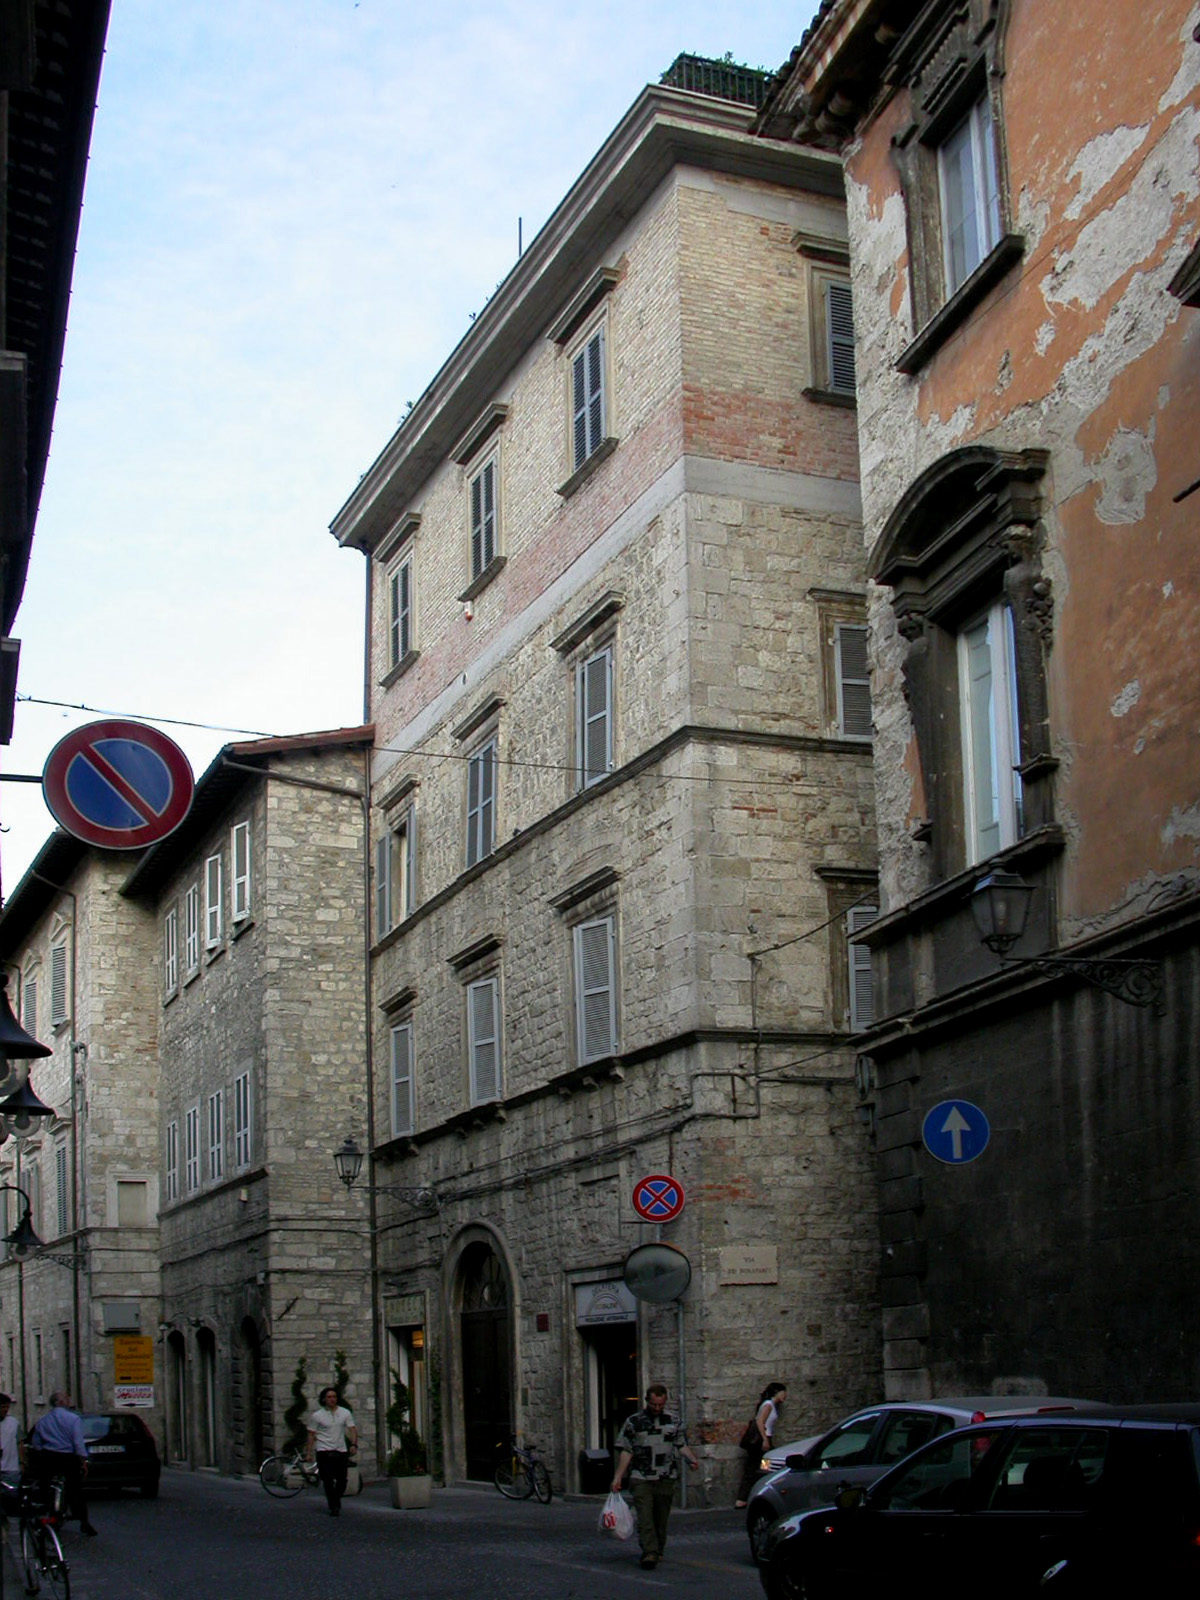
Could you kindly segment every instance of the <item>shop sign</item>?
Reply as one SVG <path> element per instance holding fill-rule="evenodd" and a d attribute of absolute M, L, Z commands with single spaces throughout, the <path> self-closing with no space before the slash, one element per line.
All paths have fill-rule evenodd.
<path fill-rule="evenodd" d="M 779 1280 L 778 1261 L 778 1247 L 773 1244 L 761 1245 L 742 1245 L 722 1246 L 719 1251 L 719 1285 L 777 1284 Z"/>
<path fill-rule="evenodd" d="M 621 1280 L 575 1285 L 576 1321 L 578 1326 L 583 1327 L 635 1322 L 637 1318 L 637 1301 Z"/>
<path fill-rule="evenodd" d="M 114 1378 L 116 1384 L 146 1385 L 154 1382 L 154 1342 L 149 1336 L 120 1335 L 113 1338 Z"/>
<path fill-rule="evenodd" d="M 118 1384 L 114 1385 L 113 1394 L 113 1407 L 138 1408 L 152 1408 L 155 1404 L 153 1384 Z"/>

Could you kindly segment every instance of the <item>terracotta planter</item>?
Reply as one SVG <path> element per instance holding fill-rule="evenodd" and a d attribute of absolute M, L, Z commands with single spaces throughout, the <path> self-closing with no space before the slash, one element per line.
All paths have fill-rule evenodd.
<path fill-rule="evenodd" d="M 407 1510 L 429 1508 L 432 1500 L 432 1475 L 403 1477 L 391 1477 L 389 1481 L 391 1493 L 391 1503 L 394 1508 Z"/>

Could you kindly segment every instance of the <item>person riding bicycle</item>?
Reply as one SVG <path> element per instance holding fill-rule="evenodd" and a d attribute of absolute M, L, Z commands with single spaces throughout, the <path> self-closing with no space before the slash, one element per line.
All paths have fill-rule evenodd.
<path fill-rule="evenodd" d="M 313 1411 L 308 1419 L 307 1459 L 312 1460 L 315 1448 L 316 1462 L 331 1516 L 340 1516 L 340 1501 L 345 1493 L 350 1456 L 357 1446 L 357 1432 L 352 1413 L 340 1403 L 337 1389 L 331 1385 L 320 1391 L 318 1408 Z"/>
<path fill-rule="evenodd" d="M 71 1514 L 79 1518 L 81 1530 L 85 1535 L 95 1536 L 97 1531 L 90 1521 L 84 1492 L 84 1479 L 88 1470 L 88 1453 L 81 1418 L 71 1407 L 70 1394 L 60 1390 L 50 1395 L 51 1408 L 35 1425 L 30 1434 L 27 1453 L 30 1467 L 38 1482 L 44 1500 L 49 1501 L 51 1479 L 64 1478 Z"/>

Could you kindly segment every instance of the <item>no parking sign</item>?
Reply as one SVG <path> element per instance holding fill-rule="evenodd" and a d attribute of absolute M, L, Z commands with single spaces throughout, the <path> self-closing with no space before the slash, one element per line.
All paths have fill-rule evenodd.
<path fill-rule="evenodd" d="M 189 814 L 195 782 L 186 755 L 172 740 L 152 727 L 129 721 L 112 719 L 88 724 L 67 735 L 51 752 L 43 770 L 43 793 L 49 810 L 62 828 L 86 843 L 105 849 L 126 850 L 143 848 L 171 834 Z"/>

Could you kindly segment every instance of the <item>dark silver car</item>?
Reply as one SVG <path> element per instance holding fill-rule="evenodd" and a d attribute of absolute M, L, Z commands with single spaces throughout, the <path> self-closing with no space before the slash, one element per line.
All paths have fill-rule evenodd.
<path fill-rule="evenodd" d="M 747 1501 L 746 1524 L 753 1559 L 763 1562 L 768 1529 L 779 1516 L 830 1503 L 841 1486 L 869 1486 L 911 1452 L 955 1428 L 1007 1414 L 1070 1411 L 1092 1406 L 1090 1402 L 1068 1398 L 1036 1396 L 966 1396 L 914 1402 L 886 1402 L 857 1411 L 815 1441 L 773 1449 L 765 1459 L 771 1470 L 755 1484 Z"/>

